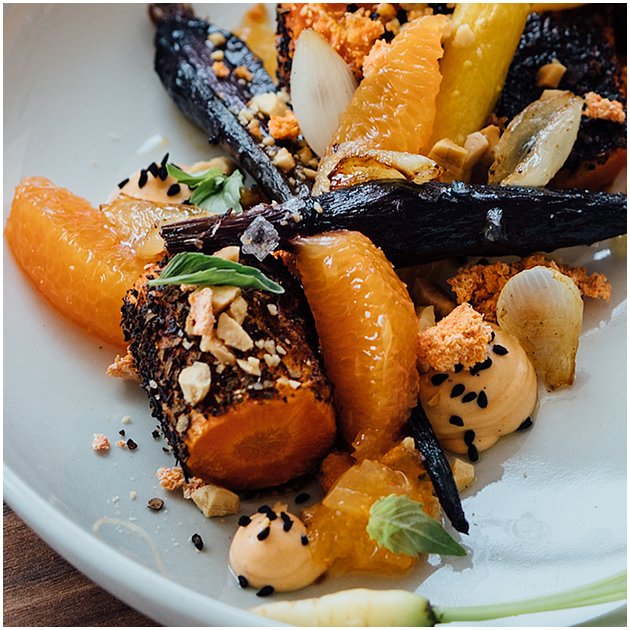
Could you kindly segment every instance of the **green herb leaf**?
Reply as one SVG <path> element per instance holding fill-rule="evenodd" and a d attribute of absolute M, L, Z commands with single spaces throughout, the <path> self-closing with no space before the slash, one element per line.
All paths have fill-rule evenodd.
<path fill-rule="evenodd" d="M 187 173 L 173 164 L 168 163 L 167 168 L 168 173 L 180 183 L 188 186 L 193 191 L 190 202 L 209 211 L 222 214 L 231 209 L 236 212 L 241 212 L 240 196 L 243 189 L 243 174 L 237 170 L 228 176 L 218 168 L 211 168 L 200 173 Z"/>
<path fill-rule="evenodd" d="M 148 282 L 149 286 L 187 284 L 185 285 L 214 286 L 226 285 L 257 289 L 279 294 L 285 293 L 283 287 L 270 279 L 258 269 L 221 258 L 194 252 L 181 252 L 174 256 L 162 271 L 159 277 Z"/>
<path fill-rule="evenodd" d="M 422 508 L 422 504 L 407 497 L 392 494 L 373 503 L 370 510 L 370 517 L 366 529 L 369 536 L 376 541 L 379 546 L 384 547 L 395 553 L 401 553 L 412 556 L 422 553 L 434 553 L 442 555 L 454 555 L 461 556 L 466 555 L 466 551 L 444 529 L 441 524 L 427 515 Z"/>

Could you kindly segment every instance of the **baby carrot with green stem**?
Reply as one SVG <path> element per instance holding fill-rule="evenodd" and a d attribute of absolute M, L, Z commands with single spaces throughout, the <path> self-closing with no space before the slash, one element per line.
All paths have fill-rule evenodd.
<path fill-rule="evenodd" d="M 479 606 L 449 607 L 432 605 L 425 597 L 402 590 L 387 590 L 353 589 L 315 598 L 293 601 L 281 601 L 253 608 L 252 612 L 285 623 L 301 626 L 405 626 L 428 627 L 439 623 L 460 622 L 474 622 L 520 615 L 595 605 L 624 600 L 627 595 L 627 572 L 624 571 L 603 580 L 552 595 L 502 604 L 492 604 Z"/>

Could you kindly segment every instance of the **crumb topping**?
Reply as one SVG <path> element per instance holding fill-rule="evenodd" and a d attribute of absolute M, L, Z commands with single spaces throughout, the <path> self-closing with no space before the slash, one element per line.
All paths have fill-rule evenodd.
<path fill-rule="evenodd" d="M 471 367 L 485 360 L 488 354 L 488 344 L 491 340 L 492 334 L 492 327 L 484 321 L 483 315 L 473 309 L 470 304 L 464 303 L 459 306 L 435 325 L 418 334 L 417 352 L 418 364 L 422 372 L 426 372 L 432 369 L 444 372 L 453 371 L 458 364 L 464 367 Z"/>
<path fill-rule="evenodd" d="M 97 452 L 105 452 L 110 450 L 111 446 L 108 438 L 102 434 L 98 433 L 93 435 L 92 445 L 92 449 Z"/>
<path fill-rule="evenodd" d="M 546 259 L 542 254 L 535 254 L 514 263 L 497 262 L 490 264 L 476 264 L 460 269 L 457 274 L 448 281 L 459 303 L 469 302 L 475 309 L 484 315 L 487 321 L 496 322 L 496 307 L 499 295 L 508 280 L 519 272 L 537 266 L 545 266 L 561 272 L 571 278 L 575 283 L 583 296 L 607 301 L 611 298 L 612 288 L 605 275 L 598 273 L 589 274 L 584 267 L 574 267 Z"/>
<path fill-rule="evenodd" d="M 299 124 L 295 115 L 292 111 L 288 110 L 281 116 L 271 115 L 268 125 L 269 133 L 277 140 L 283 140 L 285 139 L 296 140 L 300 132 Z"/>
<path fill-rule="evenodd" d="M 183 490 L 184 499 L 190 499 L 194 491 L 205 485 L 204 481 L 197 477 L 190 477 L 187 483 L 182 468 L 178 467 L 162 467 L 157 470 L 156 475 L 159 481 L 161 487 L 169 491 Z"/>
<path fill-rule="evenodd" d="M 584 96 L 585 102 L 585 106 L 584 115 L 591 118 L 609 120 L 613 122 L 622 123 L 626 120 L 623 104 L 619 101 L 601 97 L 600 95 L 594 92 L 589 92 Z"/>
<path fill-rule="evenodd" d="M 133 357 L 128 351 L 124 356 L 116 355 L 113 363 L 107 368 L 106 373 L 109 376 L 130 380 L 138 383 L 140 380 Z"/>
<path fill-rule="evenodd" d="M 229 76 L 230 72 L 228 68 L 223 61 L 215 61 L 212 65 L 212 69 L 215 75 L 219 78 L 225 78 Z"/>

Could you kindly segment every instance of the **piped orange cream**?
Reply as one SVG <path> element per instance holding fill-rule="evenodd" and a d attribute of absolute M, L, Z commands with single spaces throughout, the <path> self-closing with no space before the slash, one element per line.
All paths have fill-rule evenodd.
<path fill-rule="evenodd" d="M 420 401 L 441 444 L 447 449 L 456 453 L 467 454 L 472 461 L 478 460 L 478 452 L 490 448 L 502 436 L 531 425 L 531 416 L 537 403 L 537 382 L 535 370 L 517 339 L 493 326 L 494 335 L 488 346 L 487 358 L 472 367 L 466 368 L 459 365 L 450 371 L 429 370 L 420 376 Z"/>
<path fill-rule="evenodd" d="M 300 589 L 312 583 L 325 571 L 326 567 L 318 563 L 312 554 L 305 525 L 298 517 L 287 511 L 287 505 L 277 504 L 271 508 L 264 506 L 255 514 L 250 517 L 241 517 L 238 529 L 233 539 L 229 553 L 230 565 L 241 585 L 273 591 L 292 591 Z"/>

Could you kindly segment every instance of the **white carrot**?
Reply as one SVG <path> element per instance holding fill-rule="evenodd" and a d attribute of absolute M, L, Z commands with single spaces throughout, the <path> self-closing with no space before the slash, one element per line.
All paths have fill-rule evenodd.
<path fill-rule="evenodd" d="M 251 612 L 282 622 L 299 626 L 433 626 L 437 623 L 446 623 L 456 621 L 477 621 L 599 604 L 623 600 L 627 597 L 626 571 L 601 581 L 553 595 L 503 604 L 492 604 L 484 606 L 454 607 L 432 606 L 426 598 L 416 594 L 400 590 L 388 590 L 380 591 L 365 589 L 346 590 L 316 598 L 293 601 L 279 601 L 254 608 Z"/>

